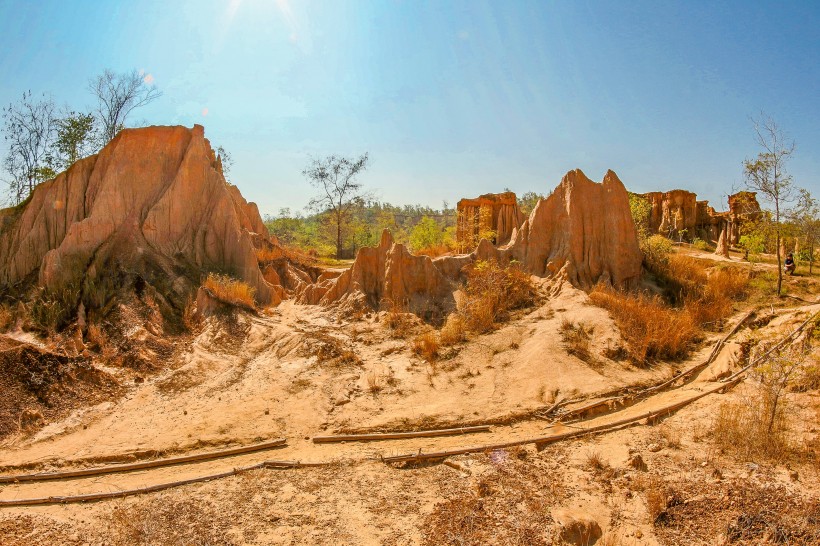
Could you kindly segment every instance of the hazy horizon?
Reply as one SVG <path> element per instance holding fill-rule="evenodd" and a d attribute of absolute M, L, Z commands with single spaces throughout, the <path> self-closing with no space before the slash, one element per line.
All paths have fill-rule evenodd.
<path fill-rule="evenodd" d="M 0 56 L 0 103 L 7 106 L 27 90 L 50 93 L 58 104 L 82 111 L 92 108 L 86 82 L 107 67 L 119 72 L 138 69 L 164 93 L 160 99 L 135 113 L 131 120 L 160 125 L 203 125 L 212 145 L 223 145 L 235 158 L 230 180 L 267 215 L 286 207 L 300 211 L 314 192 L 300 173 L 312 157 L 369 152 L 373 162 L 360 180 L 384 202 L 442 207 L 440 203 L 502 190 L 550 192 L 568 170 L 579 168 L 597 182 L 611 168 L 632 192 L 691 190 L 718 210 L 726 210 L 726 196 L 742 184 L 742 160 L 757 154 L 750 117 L 768 112 L 798 144 L 790 169 L 796 185 L 820 192 L 820 115 L 817 108 L 820 71 L 814 59 L 820 48 L 820 6 L 634 2 L 619 6 L 610 3 L 338 2 L 243 0 L 108 2 L 24 2 L 0 0 L 0 27 L 6 42 Z"/>

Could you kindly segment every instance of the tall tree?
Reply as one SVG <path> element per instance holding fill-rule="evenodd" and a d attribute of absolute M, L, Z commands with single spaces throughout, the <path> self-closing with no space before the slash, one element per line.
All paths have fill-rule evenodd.
<path fill-rule="evenodd" d="M 796 206 L 792 212 L 792 220 L 795 225 L 798 236 L 803 238 L 803 248 L 805 249 L 809 263 L 809 274 L 812 273 L 814 254 L 815 248 L 820 240 L 820 207 L 817 200 L 813 197 L 809 191 L 801 188 Z"/>
<path fill-rule="evenodd" d="M 318 191 L 317 195 L 310 200 L 309 206 L 316 211 L 328 211 L 331 217 L 336 236 L 336 258 L 340 259 L 343 254 L 343 230 L 350 218 L 350 212 L 356 204 L 366 200 L 370 197 L 369 192 L 363 191 L 362 184 L 357 181 L 358 175 L 366 169 L 369 158 L 367 152 L 356 160 L 332 155 L 322 159 L 314 159 L 302 173 Z"/>
<path fill-rule="evenodd" d="M 99 149 L 98 142 L 99 140 L 95 130 L 96 126 L 96 121 L 93 114 L 80 113 L 72 111 L 67 113 L 61 118 L 56 121 L 56 139 L 53 146 L 55 151 L 54 164 L 61 169 L 66 169 L 78 160 L 94 153 Z"/>
<path fill-rule="evenodd" d="M 107 68 L 103 73 L 89 81 L 89 89 L 97 99 L 97 115 L 101 128 L 102 145 L 106 144 L 125 126 L 127 118 L 133 110 L 146 105 L 160 97 L 161 93 L 155 86 L 148 83 L 149 79 L 136 70 L 120 74 L 115 73 Z"/>
<path fill-rule="evenodd" d="M 749 190 L 758 192 L 762 198 L 774 207 L 772 219 L 775 238 L 778 269 L 777 294 L 781 294 L 783 273 L 782 269 L 781 242 L 783 230 L 783 215 L 788 204 L 793 201 L 794 188 L 792 178 L 786 171 L 786 163 L 795 150 L 794 142 L 788 140 L 781 129 L 771 117 L 762 114 L 760 119 L 752 119 L 757 143 L 762 149 L 755 159 L 744 161 L 745 184 Z"/>
<path fill-rule="evenodd" d="M 9 147 L 4 162 L 4 168 L 11 178 L 8 182 L 10 199 L 13 204 L 18 204 L 28 197 L 39 182 L 54 176 L 49 153 L 55 136 L 56 126 L 55 106 L 53 100 L 45 95 L 37 100 L 33 99 L 31 91 L 24 93 L 21 100 L 3 109 L 3 124 L 4 139 Z"/>

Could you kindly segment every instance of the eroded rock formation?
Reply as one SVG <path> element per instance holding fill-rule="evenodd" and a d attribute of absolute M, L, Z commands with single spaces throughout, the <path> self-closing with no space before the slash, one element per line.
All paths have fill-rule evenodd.
<path fill-rule="evenodd" d="M 471 254 L 433 258 L 412 255 L 404 245 L 395 244 L 388 231 L 384 233 L 379 246 L 360 250 L 352 267 L 337 277 L 304 287 L 299 296 L 300 302 L 327 305 L 335 303 L 363 305 L 378 309 L 394 305 L 420 314 L 432 309 L 440 310 L 453 303 L 452 293 L 464 276 L 465 267 L 477 260 L 496 260 L 503 264 L 516 260 L 528 272 L 539 277 L 567 281 L 580 288 L 591 289 L 597 282 L 605 282 L 620 287 L 632 286 L 639 280 L 642 258 L 625 188 L 614 172 L 608 171 L 602 183 L 594 183 L 578 169 L 566 174 L 554 192 L 536 205 L 529 218 L 513 231 L 511 242 L 498 248 L 485 238 Z"/>
<path fill-rule="evenodd" d="M 69 286 L 83 293 L 114 283 L 109 289 L 119 289 L 128 283 L 153 285 L 171 307 L 178 308 L 199 284 L 203 272 L 216 271 L 227 273 L 254 286 L 259 303 L 275 302 L 278 291 L 264 277 L 257 260 L 255 240 L 273 246 L 255 204 L 246 202 L 237 188 L 226 183 L 219 162 L 204 135 L 204 127 L 197 125 L 191 129 L 183 127 L 153 127 L 123 130 L 97 154 L 81 160 L 52 180 L 38 186 L 26 205 L 4 212 L 0 240 L 0 286 L 33 281 L 55 291 Z"/>
<path fill-rule="evenodd" d="M 674 190 L 667 192 L 652 192 L 641 195 L 651 204 L 649 227 L 651 233 L 658 233 L 677 240 L 683 230 L 686 230 L 686 239 L 698 238 L 717 243 L 722 231 L 726 231 L 726 243 L 730 245 L 739 243 L 741 227 L 744 222 L 755 219 L 761 210 L 754 192 L 741 192 L 728 196 L 729 210 L 725 212 L 718 212 L 705 200 L 698 201 L 696 194 L 685 190 Z"/>
<path fill-rule="evenodd" d="M 450 306 L 452 295 L 451 283 L 434 264 L 433 260 L 427 256 L 411 254 L 405 245 L 395 243 L 389 231 L 385 230 L 377 247 L 360 248 L 353 266 L 336 277 L 326 278 L 315 284 L 305 286 L 298 299 L 302 303 L 326 305 L 337 302 L 360 308 L 395 308 L 421 314 L 433 313 L 438 308 Z"/>
<path fill-rule="evenodd" d="M 510 239 L 514 230 L 520 226 L 524 220 L 517 203 L 517 198 L 514 192 L 506 192 L 498 194 L 486 194 L 474 199 L 461 199 L 457 205 L 457 224 L 456 239 L 460 249 L 471 250 L 475 248 L 481 238 L 487 238 L 497 245 L 506 244 Z"/>
<path fill-rule="evenodd" d="M 642 195 L 651 203 L 651 210 L 649 222 L 650 232 L 658 233 L 669 236 L 677 236 L 679 232 L 685 229 L 692 234 L 697 222 L 698 212 L 698 206 L 695 193 L 684 190 L 674 190 L 666 192 L 651 192 Z"/>

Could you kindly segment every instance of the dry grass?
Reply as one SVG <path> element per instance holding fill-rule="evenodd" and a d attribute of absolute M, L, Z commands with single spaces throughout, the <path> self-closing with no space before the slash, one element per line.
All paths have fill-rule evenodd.
<path fill-rule="evenodd" d="M 137 545 L 175 546 L 192 545 L 232 545 L 237 543 L 228 532 L 224 519 L 219 516 L 217 507 L 207 502 L 194 499 L 178 501 L 166 496 L 163 502 L 153 501 L 145 501 L 127 506 L 114 508 L 110 516 L 109 539 L 114 546 Z"/>
<path fill-rule="evenodd" d="M 411 348 L 413 353 L 423 358 L 429 362 L 432 362 L 438 359 L 440 344 L 438 337 L 435 331 L 430 331 L 416 337 L 413 341 Z"/>
<path fill-rule="evenodd" d="M 251 308 L 255 308 L 255 289 L 246 283 L 228 276 L 210 273 L 202 286 L 207 289 L 218 299 L 227 303 L 243 306 Z"/>
<path fill-rule="evenodd" d="M 466 322 L 463 316 L 457 313 L 451 313 L 447 318 L 445 323 L 441 329 L 439 335 L 439 339 L 442 346 L 450 346 L 466 340 L 467 327 Z"/>
<path fill-rule="evenodd" d="M 736 267 L 716 267 L 708 262 L 687 256 L 672 254 L 661 260 L 656 259 L 649 267 L 658 276 L 667 289 L 667 293 L 672 301 L 683 306 L 697 326 L 715 329 L 721 325 L 721 321 L 732 313 L 734 301 L 746 298 L 749 286 L 749 274 L 747 270 Z"/>
<path fill-rule="evenodd" d="M 465 291 L 466 297 L 462 312 L 468 330 L 477 333 L 483 333 L 491 330 L 496 322 L 507 320 L 512 310 L 533 305 L 537 298 L 537 292 L 528 274 L 523 271 L 515 264 L 503 267 L 494 261 L 477 261 L 468 273 L 468 278 Z"/>
<path fill-rule="evenodd" d="M 720 450 L 734 455 L 742 460 L 782 460 L 788 457 L 792 449 L 788 440 L 788 410 L 783 401 L 779 402 L 774 425 L 770 431 L 768 427 L 768 418 L 770 408 L 766 407 L 765 397 L 749 396 L 738 402 L 726 403 L 721 405 L 712 427 L 712 439 Z"/>
<path fill-rule="evenodd" d="M 602 457 L 600 453 L 594 451 L 590 451 L 585 458 L 585 467 L 590 470 L 595 471 L 600 471 L 604 469 L 609 466 L 606 462 Z"/>
<path fill-rule="evenodd" d="M 591 341 L 594 330 L 594 326 L 586 326 L 583 322 L 573 323 L 570 319 L 564 318 L 561 323 L 559 331 L 562 337 L 565 348 L 569 354 L 573 355 L 585 362 L 591 362 L 595 360 L 590 349 Z"/>
<path fill-rule="evenodd" d="M 11 325 L 15 322 L 15 318 L 14 314 L 11 309 L 7 305 L 3 304 L 4 305 L 0 305 L 0 331 L 4 331 L 8 330 Z"/>
<path fill-rule="evenodd" d="M 686 355 L 699 332 L 690 314 L 680 310 L 671 309 L 658 297 L 651 298 L 641 295 L 635 295 L 619 292 L 607 287 L 599 286 L 589 295 L 592 303 L 610 311 L 624 338 L 629 346 L 628 350 L 631 358 L 636 364 L 645 364 L 654 359 L 676 359 Z"/>
<path fill-rule="evenodd" d="M 365 365 L 363 360 L 348 346 L 341 340 L 331 335 L 321 332 L 310 332 L 305 334 L 305 343 L 300 352 L 306 356 L 316 356 L 316 364 L 328 367 L 356 367 Z"/>
<path fill-rule="evenodd" d="M 382 374 L 380 374 L 375 371 L 367 372 L 366 378 L 368 386 L 368 390 L 373 394 L 375 394 L 382 390 L 383 386 L 383 379 Z"/>
<path fill-rule="evenodd" d="M 405 339 L 409 337 L 415 332 L 418 325 L 418 320 L 416 316 L 406 311 L 406 306 L 399 305 L 391 303 L 384 320 L 384 324 L 390 331 L 391 337 L 399 339 Z"/>
<path fill-rule="evenodd" d="M 257 260 L 260 264 L 273 261 L 284 257 L 284 253 L 281 248 L 273 247 L 268 248 L 259 248 L 255 249 L 255 253 Z"/>
<path fill-rule="evenodd" d="M 189 296 L 183 309 L 182 321 L 185 328 L 190 332 L 196 332 L 201 325 L 201 317 L 196 312 L 196 301 L 193 297 Z"/>

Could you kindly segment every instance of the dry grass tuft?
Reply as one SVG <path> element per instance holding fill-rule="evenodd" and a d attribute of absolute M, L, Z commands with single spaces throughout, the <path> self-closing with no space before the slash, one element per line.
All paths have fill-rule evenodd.
<path fill-rule="evenodd" d="M 530 278 L 515 262 L 503 267 L 494 261 L 476 261 L 468 273 L 465 302 L 462 312 L 468 330 L 477 333 L 483 333 L 491 330 L 496 322 L 508 319 L 510 311 L 533 305 L 537 298 L 537 291 Z"/>
<path fill-rule="evenodd" d="M 418 324 L 418 320 L 416 316 L 406 311 L 406 307 L 392 302 L 384 320 L 384 325 L 391 331 L 391 337 L 399 339 L 406 339 L 415 331 Z"/>
<path fill-rule="evenodd" d="M 568 353 L 577 357 L 585 362 L 592 362 L 594 359 L 590 349 L 591 341 L 594 330 L 594 326 L 586 326 L 583 322 L 573 323 L 570 319 L 564 318 L 561 323 L 559 330 Z"/>
<path fill-rule="evenodd" d="M 237 543 L 229 533 L 224 521 L 221 521 L 216 507 L 209 503 L 194 499 L 178 501 L 170 497 L 161 500 L 150 500 L 128 506 L 115 508 L 110 515 L 109 539 L 114 546 L 145 544 L 161 546 L 173 546 L 186 544 L 213 545 L 232 545 Z"/>
<path fill-rule="evenodd" d="M 671 309 L 658 297 L 651 298 L 640 295 L 632 295 L 616 291 L 609 287 L 599 286 L 590 294 L 591 301 L 596 305 L 609 310 L 629 346 L 628 350 L 631 358 L 636 364 L 643 365 L 654 359 L 673 359 L 682 357 L 687 353 L 698 334 L 697 328 L 690 314 L 680 310 Z"/>
<path fill-rule="evenodd" d="M 228 276 L 210 273 L 202 286 L 207 289 L 218 299 L 227 303 L 251 308 L 255 308 L 255 289 L 246 283 Z"/>
<path fill-rule="evenodd" d="M 185 328 L 191 332 L 196 332 L 202 324 L 201 317 L 196 312 L 196 301 L 193 297 L 189 296 L 186 301 L 185 307 L 183 309 L 182 321 Z"/>
<path fill-rule="evenodd" d="M 305 334 L 305 343 L 300 352 L 306 356 L 316 356 L 316 364 L 328 367 L 356 367 L 365 365 L 363 360 L 348 346 L 341 340 L 331 335 L 321 332 L 310 332 Z"/>
<path fill-rule="evenodd" d="M 600 471 L 604 469 L 609 466 L 606 462 L 602 457 L 600 453 L 594 451 L 590 451 L 586 456 L 585 461 L 585 467 L 593 471 Z"/>
<path fill-rule="evenodd" d="M 439 339 L 442 346 L 450 346 L 466 340 L 466 331 L 467 327 L 466 322 L 463 316 L 457 313 L 451 313 L 447 318 L 445 324 L 441 329 L 439 335 Z"/>
<path fill-rule="evenodd" d="M 255 249 L 255 253 L 257 260 L 260 264 L 273 261 L 284 257 L 284 253 L 281 248 L 271 247 L 269 248 L 259 248 Z"/>
<path fill-rule="evenodd" d="M 774 425 L 769 431 L 768 418 L 770 411 L 764 397 L 749 396 L 738 402 L 721 404 L 712 428 L 712 437 L 715 444 L 723 451 L 733 454 L 739 458 L 747 460 L 783 460 L 792 450 L 788 440 L 787 406 L 781 400 L 776 411 Z"/>
<path fill-rule="evenodd" d="M 429 362 L 432 362 L 438 359 L 440 344 L 438 337 L 435 331 L 430 331 L 416 337 L 413 341 L 411 348 L 414 354 L 420 356 Z"/>
<path fill-rule="evenodd" d="M 0 331 L 7 331 L 11 325 L 12 326 L 15 321 L 15 317 L 13 312 L 7 305 L 3 304 L 4 305 L 0 305 Z"/>

